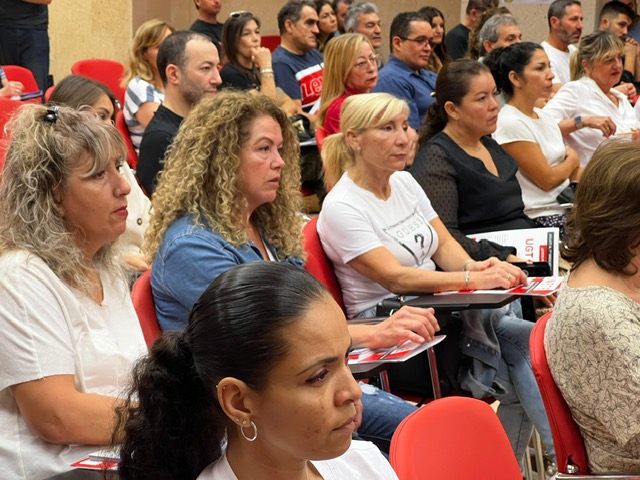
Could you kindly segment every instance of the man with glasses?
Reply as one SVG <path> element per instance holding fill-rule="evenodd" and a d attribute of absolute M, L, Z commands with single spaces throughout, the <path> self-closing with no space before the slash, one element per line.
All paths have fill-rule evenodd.
<path fill-rule="evenodd" d="M 418 12 L 404 12 L 399 14 L 393 19 L 390 29 L 390 49 L 392 53 L 384 69 L 380 71 L 377 85 L 372 91 L 389 93 L 405 100 L 409 105 L 410 111 L 409 122 L 412 128 L 419 130 L 422 122 L 429 106 L 434 100 L 432 94 L 435 89 L 437 74 L 427 69 L 429 59 L 432 49 L 430 43 L 433 36 L 431 25 L 427 17 Z"/>

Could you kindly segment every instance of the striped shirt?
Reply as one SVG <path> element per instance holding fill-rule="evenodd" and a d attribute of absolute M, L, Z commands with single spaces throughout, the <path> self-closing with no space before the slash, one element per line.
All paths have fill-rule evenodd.
<path fill-rule="evenodd" d="M 161 103 L 164 99 L 164 93 L 159 90 L 154 86 L 141 78 L 136 77 L 128 83 L 125 95 L 124 114 L 125 122 L 128 128 L 132 142 L 137 154 L 139 154 L 139 148 L 145 128 L 136 120 L 135 115 L 138 111 L 141 105 L 148 102 L 157 103 Z"/>

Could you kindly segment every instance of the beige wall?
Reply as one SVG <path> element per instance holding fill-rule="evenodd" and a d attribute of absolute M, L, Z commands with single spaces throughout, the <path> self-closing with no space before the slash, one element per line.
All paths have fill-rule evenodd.
<path fill-rule="evenodd" d="M 78 60 L 90 58 L 106 58 L 123 62 L 126 57 L 126 53 L 132 30 L 132 15 L 131 0 L 54 0 L 49 8 L 50 16 L 49 32 L 51 44 L 51 66 L 50 71 L 54 76 L 56 83 L 70 73 L 71 65 Z"/>
<path fill-rule="evenodd" d="M 77 60 L 96 57 L 113 59 L 124 63 L 129 41 L 136 28 L 146 20 L 155 17 L 166 21 L 178 29 L 188 28 L 198 15 L 192 0 L 54 0 L 50 6 L 51 70 L 57 81 L 70 73 L 70 66 Z M 402 11 L 416 10 L 427 4 L 435 6 L 444 12 L 447 30 L 458 24 L 467 4 L 467 0 L 376 0 L 381 12 L 385 40 L 383 53 L 388 53 L 388 28 L 393 16 Z M 277 28 L 276 14 L 283 1 L 229 0 L 223 0 L 223 9 L 219 17 L 223 22 L 231 11 L 250 10 L 262 19 L 262 35 L 273 35 L 278 33 Z M 521 22 L 525 40 L 542 41 L 547 35 L 546 13 L 549 4 L 521 4 L 503 1 Z M 587 33 L 594 29 L 597 13 L 605 0 L 582 0 L 585 22 L 584 32 Z"/>

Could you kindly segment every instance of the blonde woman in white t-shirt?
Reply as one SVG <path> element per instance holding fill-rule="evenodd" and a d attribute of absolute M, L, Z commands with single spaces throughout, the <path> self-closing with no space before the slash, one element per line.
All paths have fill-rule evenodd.
<path fill-rule="evenodd" d="M 546 99 L 551 94 L 554 77 L 547 54 L 539 44 L 525 42 L 494 50 L 484 61 L 490 67 L 498 89 L 507 99 L 506 105 L 500 110 L 495 137 L 504 150 L 517 161 L 519 169 L 517 175 L 522 191 L 525 213 L 539 225 L 563 228 L 565 221 L 564 211 L 556 198 L 573 181 L 578 181 L 582 171 L 577 154 L 573 149 L 565 146 L 560 129 L 556 121 L 536 106 L 540 98 Z"/>
<path fill-rule="evenodd" d="M 114 243 L 126 228 L 128 183 L 118 170 L 126 155 L 126 147 L 115 127 L 100 121 L 94 111 L 29 104 L 21 107 L 8 126 L 10 141 L 0 187 L 0 342 L 0 471 L 0 479 L 41 479 L 69 470 L 71 463 L 83 459 L 99 445 L 109 444 L 120 390 L 125 386 L 128 372 L 135 359 L 146 350 L 142 333 L 129 296 L 127 285 L 114 256 Z"/>

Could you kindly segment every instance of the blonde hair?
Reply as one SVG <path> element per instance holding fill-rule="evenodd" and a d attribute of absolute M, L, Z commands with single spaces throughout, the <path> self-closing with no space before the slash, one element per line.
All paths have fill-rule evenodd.
<path fill-rule="evenodd" d="M 327 109 L 332 104 L 334 100 L 342 95 L 346 89 L 345 83 L 350 72 L 359 53 L 360 48 L 363 43 L 368 43 L 373 53 L 375 50 L 369 39 L 363 35 L 358 33 L 345 33 L 329 42 L 324 53 L 324 60 L 323 81 L 321 103 L 317 118 L 318 125 L 324 124 Z"/>
<path fill-rule="evenodd" d="M 409 114 L 409 107 L 405 101 L 386 93 L 355 94 L 347 98 L 341 108 L 341 126 L 342 132 L 331 135 L 325 139 L 322 151 L 322 157 L 325 168 L 325 180 L 328 186 L 333 186 L 340 178 L 344 172 L 353 165 L 355 158 L 353 150 L 346 140 L 346 132 L 352 131 L 358 134 L 370 128 L 375 128 L 388 122 L 401 113 Z"/>
<path fill-rule="evenodd" d="M 154 77 L 154 70 L 157 66 L 152 66 L 145 57 L 145 53 L 149 47 L 153 47 L 161 43 L 168 29 L 172 33 L 175 31 L 173 27 L 158 19 L 151 19 L 142 24 L 135 33 L 131 41 L 127 61 L 127 66 L 121 86 L 126 87 L 131 80 L 137 77 L 150 83 L 153 83 Z M 158 88 L 162 85 L 156 85 Z"/>
<path fill-rule="evenodd" d="M 242 161 L 241 150 L 249 138 L 254 120 L 262 116 L 268 116 L 276 120 L 282 129 L 283 143 L 282 157 L 285 163 L 280 176 L 280 183 L 275 201 L 260 206 L 252 213 L 252 219 L 266 238 L 282 255 L 304 257 L 301 241 L 302 218 L 297 212 L 301 209 L 299 150 L 297 135 L 285 113 L 268 97 L 240 92 L 222 92 L 212 96 L 204 97 L 185 119 L 166 155 L 165 166 L 152 200 L 154 207 L 145 237 L 144 250 L 151 262 L 157 253 L 166 231 L 174 221 L 185 215 L 191 215 L 198 225 L 205 224 L 232 244 L 238 246 L 249 242 L 244 225 L 239 221 L 241 212 L 248 202 L 241 196 L 240 187 L 242 180 L 240 173 Z"/>
<path fill-rule="evenodd" d="M 91 163 L 91 170 L 84 176 L 91 176 L 105 169 L 113 158 L 126 159 L 126 147 L 116 128 L 101 122 L 93 111 L 85 110 L 79 111 L 66 106 L 54 107 L 27 103 L 19 109 L 7 126 L 9 142 L 5 165 L 1 175 L 0 194 L 0 255 L 13 250 L 25 250 L 42 259 L 49 268 L 66 284 L 90 295 L 89 279 L 90 269 L 86 263 L 86 258 L 78 243 L 77 235 L 65 219 L 59 204 L 66 191 L 68 178 L 72 171 L 88 159 Z M 93 258 L 94 265 L 112 274 L 120 274 L 121 270 L 114 260 L 113 242 L 102 247 Z"/>
<path fill-rule="evenodd" d="M 606 31 L 595 31 L 581 38 L 577 51 L 572 54 L 570 62 L 571 81 L 575 81 L 587 75 L 583 63 L 584 60 L 592 68 L 596 63 L 609 61 L 624 51 L 624 42 L 619 38 Z"/>

